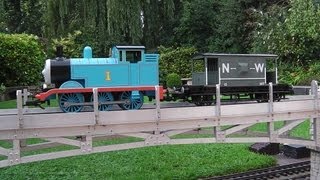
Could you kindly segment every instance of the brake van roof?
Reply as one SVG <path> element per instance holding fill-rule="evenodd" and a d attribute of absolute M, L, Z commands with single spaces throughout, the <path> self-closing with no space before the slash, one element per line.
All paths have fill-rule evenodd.
<path fill-rule="evenodd" d="M 195 59 L 212 58 L 229 57 L 259 57 L 270 58 L 274 58 L 278 57 L 277 55 L 273 54 L 232 54 L 216 53 L 199 53 L 201 54 L 197 54 L 192 58 Z"/>

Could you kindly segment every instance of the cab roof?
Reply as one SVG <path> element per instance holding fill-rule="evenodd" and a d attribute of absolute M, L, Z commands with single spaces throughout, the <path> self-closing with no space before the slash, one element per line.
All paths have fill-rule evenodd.
<path fill-rule="evenodd" d="M 145 49 L 145 46 L 114 46 L 118 49 Z"/>

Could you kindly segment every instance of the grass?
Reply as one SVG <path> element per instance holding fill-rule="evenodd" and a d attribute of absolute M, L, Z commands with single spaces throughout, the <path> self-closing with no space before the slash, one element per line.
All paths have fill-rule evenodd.
<path fill-rule="evenodd" d="M 306 139 L 310 139 L 311 138 L 309 130 L 310 128 L 310 121 L 311 120 L 307 119 L 305 121 L 297 126 L 289 132 L 290 136 L 295 137 Z M 259 123 L 254 125 L 249 128 L 249 131 L 256 132 L 267 132 L 267 123 Z M 275 122 L 275 129 L 278 129 L 284 126 L 284 122 Z"/>
<path fill-rule="evenodd" d="M 16 100 L 10 100 L 8 101 L 4 101 L 0 102 L 0 109 L 7 109 L 16 108 L 17 107 L 16 102 Z"/>
<path fill-rule="evenodd" d="M 151 147 L 111 152 L 64 158 L 47 161 L 42 161 L 5 168 L 0 169 L 0 179 L 195 179 L 199 177 L 209 176 L 244 171 L 251 169 L 266 167 L 275 164 L 275 159 L 266 156 L 253 153 L 248 151 L 247 145 L 237 144 L 238 145 L 222 144 L 198 144 L 196 145 L 174 145 Z"/>

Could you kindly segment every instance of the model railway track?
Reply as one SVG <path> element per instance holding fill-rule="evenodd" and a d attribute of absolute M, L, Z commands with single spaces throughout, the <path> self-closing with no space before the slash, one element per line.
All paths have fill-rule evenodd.
<path fill-rule="evenodd" d="M 203 178 L 203 179 L 208 180 L 258 180 L 278 179 L 276 180 L 293 179 L 309 179 L 310 177 L 310 161 L 305 161 L 303 162 L 295 163 L 287 165 L 280 166 L 250 171 L 242 173 L 235 174 L 223 176 Z"/>

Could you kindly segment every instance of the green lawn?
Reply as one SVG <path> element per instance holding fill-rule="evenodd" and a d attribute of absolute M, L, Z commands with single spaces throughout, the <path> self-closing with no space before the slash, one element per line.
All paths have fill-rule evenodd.
<path fill-rule="evenodd" d="M 0 102 L 0 109 L 7 109 L 16 108 L 17 107 L 16 104 L 16 100 L 10 100 L 8 101 L 4 101 Z"/>
<path fill-rule="evenodd" d="M 253 153 L 248 151 L 248 146 L 241 144 L 234 145 L 226 144 L 200 144 L 196 145 L 174 145 L 151 147 L 111 152 L 93 154 L 89 155 L 64 158 L 19 165 L 0 169 L 0 179 L 93 179 L 195 179 L 199 177 L 225 174 L 270 166 L 275 164 L 275 159 L 266 156 Z"/>
<path fill-rule="evenodd" d="M 292 130 L 290 132 L 290 136 L 297 137 L 305 139 L 310 139 L 311 136 L 310 135 L 309 128 L 310 130 L 310 123 L 309 119 L 307 119 L 302 123 L 300 124 Z M 267 130 L 267 123 L 259 123 L 254 125 L 249 128 L 249 131 L 262 132 L 266 132 Z M 279 129 L 279 128 L 283 127 L 284 123 L 282 122 L 275 122 L 275 129 Z"/>

